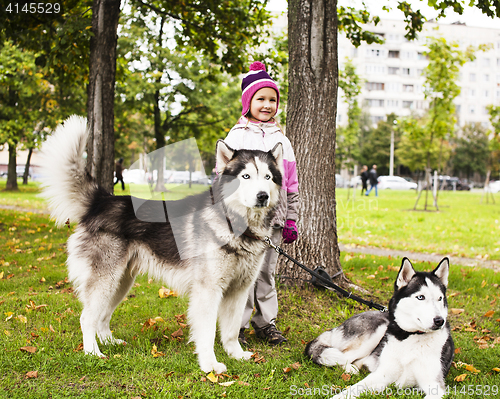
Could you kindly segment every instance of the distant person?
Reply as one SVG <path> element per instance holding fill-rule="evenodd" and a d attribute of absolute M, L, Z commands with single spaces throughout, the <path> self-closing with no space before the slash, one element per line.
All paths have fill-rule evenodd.
<path fill-rule="evenodd" d="M 368 187 L 367 188 L 367 183 L 369 178 L 369 174 L 367 165 L 363 165 L 361 174 L 360 174 L 362 185 L 361 195 L 363 195 L 363 193 L 367 191 Z"/>
<path fill-rule="evenodd" d="M 369 173 L 370 188 L 366 193 L 365 195 L 368 196 L 374 187 L 375 189 L 375 195 L 378 196 L 378 180 L 377 169 L 377 165 L 374 164 L 371 169 Z"/>
<path fill-rule="evenodd" d="M 115 174 L 116 180 L 114 184 L 115 186 L 121 180 L 122 190 L 125 190 L 125 184 L 123 178 L 123 173 L 122 175 L 123 169 L 123 158 L 121 158 L 116 162 L 115 167 Z"/>

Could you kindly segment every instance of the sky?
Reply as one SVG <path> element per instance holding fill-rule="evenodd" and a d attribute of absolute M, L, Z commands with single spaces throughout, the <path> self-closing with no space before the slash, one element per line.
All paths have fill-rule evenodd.
<path fill-rule="evenodd" d="M 451 11 L 447 11 L 446 17 L 439 20 L 439 23 L 446 24 L 450 24 L 456 21 L 465 22 L 467 26 L 491 28 L 500 29 L 500 19 L 496 18 L 492 19 L 483 14 L 480 10 L 474 7 L 467 7 L 463 15 L 459 15 Z M 365 0 L 365 3 L 370 12 L 384 19 L 389 19 L 404 20 L 403 13 L 396 9 L 397 0 Z M 426 5 L 428 1 L 412 0 L 406 0 L 412 5 L 414 9 L 420 9 L 422 14 L 429 20 L 437 16 L 438 12 Z M 275 12 L 286 11 L 287 7 L 287 0 L 269 0 L 267 9 Z M 360 6 L 362 2 L 359 0 L 338 0 L 338 5 L 349 6 Z M 388 5 L 393 6 L 393 10 L 389 12 L 382 10 L 382 5 Z"/>

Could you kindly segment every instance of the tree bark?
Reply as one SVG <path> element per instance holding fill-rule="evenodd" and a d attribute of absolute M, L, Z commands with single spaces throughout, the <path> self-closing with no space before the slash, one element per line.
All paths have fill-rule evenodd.
<path fill-rule="evenodd" d="M 114 97 L 116 62 L 117 30 L 120 11 L 120 0 L 93 0 L 92 30 L 93 34 L 90 45 L 90 61 L 87 111 L 89 135 L 87 146 L 87 170 L 97 181 L 100 185 L 109 191 L 113 192 L 114 152 Z"/>
<path fill-rule="evenodd" d="M 337 234 L 335 176 L 336 113 L 338 78 L 337 51 L 337 0 L 290 0 L 288 15 L 289 61 L 289 95 L 287 117 L 287 133 L 295 152 L 299 180 L 300 202 L 299 238 L 295 243 L 284 248 L 287 253 L 310 267 L 322 266 L 331 276 L 337 274 L 337 282 L 347 282 L 341 268 Z M 278 273 L 301 285 L 303 281 L 311 278 L 308 274 L 281 257 L 278 267 Z"/>
<path fill-rule="evenodd" d="M 33 148 L 31 147 L 30 146 L 29 150 L 26 163 L 25 166 L 25 168 L 23 176 L 23 185 L 27 185 L 28 184 L 29 172 L 32 154 L 33 152 Z"/>
<path fill-rule="evenodd" d="M 16 148 L 17 146 L 17 142 L 13 145 L 9 144 L 9 148 L 8 175 L 5 190 L 10 191 L 19 191 L 17 180 L 17 170 L 16 172 L 17 165 L 16 160 L 17 152 Z"/>

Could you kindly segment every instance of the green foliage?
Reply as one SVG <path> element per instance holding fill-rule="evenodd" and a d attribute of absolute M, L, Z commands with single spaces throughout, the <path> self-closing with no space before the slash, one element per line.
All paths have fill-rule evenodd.
<path fill-rule="evenodd" d="M 429 119 L 428 134 L 430 138 L 428 145 L 431 146 L 433 138 L 444 138 L 448 133 L 452 132 L 456 121 L 454 100 L 460 93 L 461 89 L 458 84 L 460 68 L 467 62 L 475 59 L 475 52 L 479 49 L 485 50 L 488 46 L 481 46 L 477 49 L 470 47 L 465 51 L 459 50 L 459 44 L 454 42 L 450 43 L 443 37 L 429 37 L 427 44 L 428 50 L 423 53 L 430 60 L 423 72 L 425 79 L 425 98 L 430 102 L 429 111 Z"/>
<path fill-rule="evenodd" d="M 474 173 L 478 173 L 482 175 L 486 175 L 488 160 L 490 155 L 488 133 L 489 133 L 480 123 L 466 124 L 461 130 L 457 138 L 453 140 L 454 148 L 452 159 L 452 166 L 454 174 L 465 173 L 468 178 Z"/>
<path fill-rule="evenodd" d="M 221 66 L 224 70 L 234 74 L 242 72 L 246 66 L 246 58 L 241 56 L 247 46 L 256 46 L 260 44 L 261 37 L 267 35 L 266 26 L 270 18 L 270 13 L 264 9 L 268 0 L 245 0 L 235 1 L 205 0 L 194 2 L 190 2 L 174 0 L 156 0 L 150 1 L 134 0 L 132 5 L 140 12 L 144 19 L 169 22 L 176 32 L 175 40 L 179 48 L 191 47 L 201 52 L 202 56 L 211 62 Z"/>
<path fill-rule="evenodd" d="M 374 43 L 382 44 L 384 41 L 379 35 L 363 29 L 363 27 L 359 25 L 372 23 L 376 26 L 380 22 L 380 18 L 377 16 L 372 17 L 369 12 L 365 9 L 360 10 L 354 7 L 348 6 L 341 6 L 337 8 L 338 18 L 338 30 L 345 32 L 346 36 L 355 47 L 359 47 L 363 41 L 369 44 Z"/>
<path fill-rule="evenodd" d="M 346 58 L 343 69 L 339 71 L 339 86 L 343 92 L 344 98 L 348 106 L 347 117 L 348 115 L 348 122 L 346 126 L 337 127 L 336 154 L 336 163 L 339 170 L 344 166 L 352 166 L 354 160 L 359 159 L 359 147 L 360 127 L 359 122 L 361 115 L 361 110 L 357 98 L 361 90 L 363 81 L 357 73 L 354 65 L 350 59 Z"/>
<path fill-rule="evenodd" d="M 31 51 L 21 49 L 11 41 L 5 41 L 0 49 L 0 102 L 2 106 L 0 110 L 0 143 L 15 147 L 21 142 L 33 142 L 35 138 L 36 124 L 46 115 L 52 111 L 55 105 L 51 98 L 51 87 L 49 83 L 41 72 L 41 68 L 36 65 L 37 54 Z"/>
<path fill-rule="evenodd" d="M 406 166 L 412 171 L 423 171 L 428 165 L 432 168 L 437 169 L 439 165 L 441 155 L 443 159 L 447 159 L 450 151 L 447 145 L 442 149 L 441 144 L 445 141 L 430 140 L 428 128 L 429 124 L 429 117 L 417 118 L 412 116 L 405 118 L 399 118 L 397 128 L 401 138 L 399 144 L 395 150 L 395 154 L 400 164 Z"/>
<path fill-rule="evenodd" d="M 396 119 L 396 114 L 389 114 L 386 121 L 380 121 L 376 128 L 370 128 L 362 143 L 359 160 L 361 164 L 371 165 L 376 164 L 377 166 L 377 173 L 380 175 L 386 175 L 389 173 L 390 159 L 390 152 L 391 134 L 394 130 L 394 136 L 395 148 L 397 148 L 400 142 L 401 134 L 401 130 L 397 128 Z M 397 157 L 395 161 L 399 161 Z"/>

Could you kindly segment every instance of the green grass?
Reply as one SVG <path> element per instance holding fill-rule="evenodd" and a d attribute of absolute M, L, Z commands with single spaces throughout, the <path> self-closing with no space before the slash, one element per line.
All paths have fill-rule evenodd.
<path fill-rule="evenodd" d="M 431 253 L 435 253 L 483 259 L 500 259 L 500 198 L 497 198 L 496 204 L 481 202 L 482 192 L 452 192 L 446 191 L 439 194 L 439 212 L 413 211 L 416 195 L 414 191 L 402 191 L 380 190 L 378 198 L 372 194 L 368 197 L 360 196 L 358 190 L 355 201 L 347 201 L 347 189 L 338 189 L 337 194 L 337 214 L 339 239 L 340 243 Z M 420 199 L 419 209 L 423 209 L 423 198 Z"/>
<path fill-rule="evenodd" d="M 39 184 L 29 181 L 27 185 L 23 185 L 21 179 L 18 179 L 18 183 L 19 191 L 5 191 L 6 183 L 6 179 L 0 179 L 0 206 L 14 206 L 22 208 L 26 208 L 40 210 L 46 209 L 46 204 L 43 199 L 39 197 L 40 190 L 39 189 Z"/>
<path fill-rule="evenodd" d="M 198 367 L 193 345 L 187 342 L 189 327 L 181 326 L 175 315 L 187 314 L 187 301 L 182 297 L 159 298 L 158 291 L 162 284 L 140 276 L 124 302 L 116 310 L 111 323 L 115 336 L 128 341 L 126 346 L 100 346 L 107 359 L 85 356 L 80 349 L 82 339 L 79 323 L 81 305 L 73 292 L 71 283 L 67 282 L 65 243 L 74 227 L 57 229 L 47 216 L 0 209 L 0 398 L 224 398 L 276 398 L 299 397 L 326 398 L 325 389 L 350 385 L 366 376 L 366 371 L 345 381 L 341 369 L 316 366 L 303 356 L 305 343 L 354 314 L 366 310 L 353 301 L 341 299 L 329 292 L 278 286 L 280 308 L 279 328 L 287 333 L 288 343 L 278 348 L 270 347 L 249 334 L 250 347 L 259 354 L 255 360 L 241 362 L 228 358 L 217 341 L 215 349 L 218 359 L 228 365 L 228 373 L 220 376 L 217 383 L 212 383 Z M 500 300 L 498 272 L 488 269 L 452 266 L 449 287 L 450 316 L 457 353 L 455 363 L 445 381 L 457 398 L 486 398 L 495 396 L 461 394 L 477 386 L 500 387 L 500 374 L 493 368 L 500 368 Z M 341 259 L 347 278 L 370 291 L 366 296 L 387 305 L 401 259 L 343 253 Z M 376 207 L 401 206 L 403 199 L 392 193 L 383 194 Z M 36 198 L 36 189 L 17 194 L 20 201 Z M 432 270 L 436 265 L 425 263 L 414 263 L 417 270 Z M 153 344 L 164 356 L 152 357 Z M 160 317 L 150 328 L 145 327 L 146 321 Z M 180 328 L 184 331 L 180 339 L 171 337 Z M 463 364 L 470 365 L 481 372 L 475 373 L 467 370 Z M 28 346 L 36 348 L 34 354 L 20 349 Z M 406 398 L 421 398 L 421 395 L 397 395 Z M 466 377 L 462 383 L 454 380 L 464 373 Z M 28 373 L 37 371 L 37 377 L 27 378 Z M 429 217 L 435 214 L 421 213 L 417 217 Z M 393 212 L 413 213 L 393 208 Z M 376 215 L 375 209 L 363 216 Z M 406 200 L 410 208 L 413 196 Z M 490 207 L 489 218 L 496 208 Z M 233 383 L 226 387 L 219 383 Z M 477 226 L 488 225 L 481 221 Z M 382 211 L 384 216 L 392 212 Z"/>

